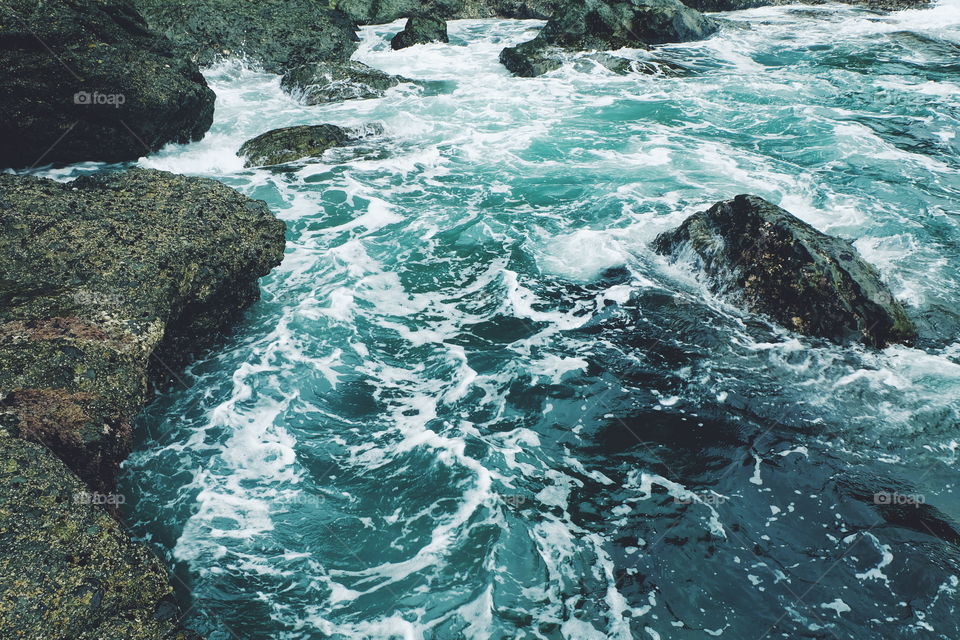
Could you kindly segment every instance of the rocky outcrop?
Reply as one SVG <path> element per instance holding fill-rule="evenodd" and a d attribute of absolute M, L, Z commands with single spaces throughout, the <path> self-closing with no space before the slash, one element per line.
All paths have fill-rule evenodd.
<path fill-rule="evenodd" d="M 281 81 L 281 87 L 307 104 L 312 105 L 355 99 L 367 99 L 383 97 L 386 90 L 408 80 L 398 76 L 392 75 L 355 61 L 340 63 L 321 62 L 302 66 L 285 74 Z"/>
<path fill-rule="evenodd" d="M 222 56 L 242 56 L 269 72 L 281 74 L 299 66 L 320 61 L 347 61 L 357 48 L 357 38 L 353 21 L 342 12 L 330 8 L 337 3 L 316 0 L 133 0 L 152 28 L 166 35 L 201 64 L 208 64 Z"/>
<path fill-rule="evenodd" d="M 911 343 L 916 335 L 915 328 L 872 266 L 866 263 L 848 242 L 823 234 L 786 211 L 756 196 L 740 195 L 692 216 L 675 230 L 662 234 L 654 242 L 656 252 L 675 257 L 690 256 L 708 276 L 714 291 L 729 295 L 753 312 L 765 314 L 784 326 L 801 333 L 844 343 L 858 341 L 879 348 L 894 342 Z"/>
<path fill-rule="evenodd" d="M 449 42 L 446 22 L 441 18 L 430 16 L 414 16 L 408 20 L 403 30 L 397 33 L 391 40 L 392 49 L 397 50 L 420 44 L 425 44 L 433 42 Z"/>
<path fill-rule="evenodd" d="M 547 19 L 558 9 L 565 4 L 567 0 L 431 0 L 427 2 L 423 0 L 338 0 L 335 6 L 359 24 L 381 24 L 416 15 L 428 15 L 446 19 L 491 18 L 495 17 L 525 19 Z"/>
<path fill-rule="evenodd" d="M 0 175 L 0 445 L 4 462 L 0 471 L 0 638 L 177 638 L 176 613 L 163 567 L 146 548 L 129 541 L 104 507 L 121 501 L 109 498 L 118 467 L 131 448 L 130 420 L 148 400 L 148 381 L 171 376 L 192 354 L 212 344 L 258 295 L 257 279 L 282 260 L 285 226 L 272 216 L 264 203 L 249 199 L 215 181 L 137 169 L 122 173 L 83 177 L 66 184 L 32 177 Z"/>
<path fill-rule="evenodd" d="M 513 73 L 523 76 L 536 76 L 559 67 L 564 59 L 564 51 L 604 51 L 625 48 L 647 48 L 651 45 L 703 39 L 714 33 L 718 27 L 715 21 L 682 4 L 677 0 L 574 0 L 550 19 L 535 39 L 504 50 L 499 59 Z"/>
<path fill-rule="evenodd" d="M 37 0 L 0 0 L 0 141 L 0 167 L 28 167 L 46 164 L 91 161 L 117 162 L 136 159 L 171 142 L 187 142 L 201 138 L 212 123 L 215 97 L 194 63 L 176 52 L 168 40 L 152 32 L 126 0 L 60 0 L 54 3 Z"/>
<path fill-rule="evenodd" d="M 825 0 L 683 0 L 686 5 L 699 11 L 708 12 L 717 12 L 734 11 L 773 5 L 798 4 L 823 4 Z M 893 11 L 926 7 L 932 4 L 932 0 L 837 0 L 842 3 L 860 6 L 877 11 Z"/>
<path fill-rule="evenodd" d="M 277 165 L 309 157 L 317 157 L 330 148 L 342 146 L 368 136 L 382 134 L 382 128 L 378 125 L 368 125 L 359 130 L 340 127 L 329 124 L 287 127 L 270 131 L 245 142 L 240 148 L 238 155 L 245 158 L 245 167 Z"/>

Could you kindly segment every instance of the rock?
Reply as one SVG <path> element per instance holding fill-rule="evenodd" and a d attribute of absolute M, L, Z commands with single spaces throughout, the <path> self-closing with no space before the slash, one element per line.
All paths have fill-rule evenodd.
<path fill-rule="evenodd" d="M 99 502 L 120 500 L 118 495 L 91 492 L 70 470 L 45 447 L 2 433 L 0 437 L 0 574 L 0 638 L 95 640 L 114 638 L 126 640 L 193 640 L 197 636 L 178 627 L 179 609 L 173 615 L 158 619 L 157 611 L 171 606 L 172 592 L 165 569 L 144 544 L 135 543 Z"/>
<path fill-rule="evenodd" d="M 0 112 L 4 113 L 0 123 L 0 167 L 30 167 L 43 164 L 88 161 L 120 162 L 136 159 L 171 142 L 187 142 L 200 139 L 212 124 L 215 97 L 194 63 L 176 52 L 168 40 L 152 32 L 125 0 L 75 0 L 51 2 L 36 0 L 0 0 Z"/>
<path fill-rule="evenodd" d="M 408 20 L 403 30 L 396 34 L 391 40 L 392 49 L 397 50 L 419 44 L 425 44 L 433 42 L 440 42 L 445 43 L 449 42 L 446 22 L 440 18 L 429 16 L 414 16 Z"/>
<path fill-rule="evenodd" d="M 281 81 L 282 88 L 296 96 L 309 105 L 313 105 L 352 99 L 368 99 L 382 97 L 388 89 L 408 80 L 399 76 L 394 76 L 355 61 L 342 63 L 316 63 L 299 67 L 285 74 Z"/>
<path fill-rule="evenodd" d="M 706 38 L 719 28 L 715 21 L 683 5 L 677 0 L 574 0 L 551 18 L 534 40 L 503 50 L 499 59 L 513 73 L 523 76 L 537 75 L 561 66 L 563 51 L 604 51 L 625 48 L 647 48 L 651 45 L 672 42 L 683 42 Z"/>
<path fill-rule="evenodd" d="M 329 8 L 334 4 L 319 0 L 133 0 L 152 28 L 166 35 L 202 64 L 210 64 L 223 55 L 242 55 L 269 72 L 281 74 L 296 67 L 319 61 L 347 61 L 356 49 L 358 41 L 353 21 L 343 12 Z"/>
<path fill-rule="evenodd" d="M 403 17 L 418 15 L 429 15 L 447 19 L 505 18 L 528 19 L 547 19 L 558 9 L 565 4 L 566 0 L 434 0 L 425 6 L 424 0 L 338 0 L 337 7 L 359 24 L 380 24 L 392 22 Z"/>
<path fill-rule="evenodd" d="M 740 195 L 692 216 L 675 230 L 660 235 L 653 244 L 656 252 L 674 257 L 691 255 L 708 276 L 715 291 L 730 294 L 752 312 L 765 314 L 785 326 L 800 333 L 829 339 L 841 343 L 858 341 L 879 348 L 893 342 L 912 343 L 917 331 L 873 267 L 865 262 L 851 245 L 843 240 L 823 234 L 786 211 L 756 196 Z"/>
<path fill-rule="evenodd" d="M 715 12 L 734 11 L 773 5 L 798 4 L 823 4 L 826 0 L 683 0 L 686 5 L 699 11 L 706 12 Z M 931 0 L 839 0 L 839 2 L 858 6 L 877 11 L 893 11 L 926 7 L 932 4 Z"/>
<path fill-rule="evenodd" d="M 238 155 L 246 158 L 245 167 L 277 165 L 309 157 L 318 157 L 328 149 L 346 144 L 366 136 L 382 134 L 382 128 L 378 125 L 369 125 L 361 130 L 351 130 L 329 124 L 287 127 L 270 131 L 245 142 L 240 148 Z"/>
<path fill-rule="evenodd" d="M 33 177 L 0 174 L 0 460 L 0 584 L 16 586 L 0 595 L 0 638 L 183 638 L 169 612 L 169 585 L 161 565 L 146 548 L 128 540 L 108 512 L 121 503 L 113 493 L 115 474 L 131 447 L 130 421 L 148 401 L 148 381 L 166 379 L 194 353 L 211 345 L 259 294 L 257 279 L 283 258 L 284 228 L 262 202 L 251 200 L 218 182 L 135 168 L 127 172 L 81 177 L 67 184 Z"/>
<path fill-rule="evenodd" d="M 536 39 L 512 47 L 505 48 L 501 53 L 499 59 L 502 64 L 515 75 L 523 77 L 536 77 L 557 69 L 562 66 L 563 52 L 559 47 L 547 46 Z"/>

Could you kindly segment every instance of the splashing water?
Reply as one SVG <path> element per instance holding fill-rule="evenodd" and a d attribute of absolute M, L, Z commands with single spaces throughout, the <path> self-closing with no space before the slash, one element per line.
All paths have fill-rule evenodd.
<path fill-rule="evenodd" d="M 823 231 L 850 239 L 917 314 L 954 310 L 960 294 L 960 1 L 948 0 L 931 9 L 879 16 L 851 7 L 776 7 L 733 13 L 721 34 L 705 42 L 663 47 L 656 54 L 695 70 L 685 77 L 619 76 L 573 64 L 537 80 L 511 77 L 496 60 L 502 48 L 530 38 L 542 22 L 452 21 L 449 42 L 393 52 L 386 40 L 402 23 L 364 28 L 357 60 L 414 79 L 379 99 L 305 108 L 280 91 L 279 79 L 228 61 L 206 72 L 218 98 L 215 127 L 201 143 L 170 147 L 140 164 L 220 180 L 269 205 L 288 225 L 287 259 L 263 283 L 263 297 L 225 345 L 190 368 L 187 387 L 161 395 L 146 413 L 123 483 L 134 528 L 170 554 L 195 626 L 213 640 L 351 638 L 389 639 L 958 638 L 959 503 L 955 489 L 960 421 L 960 345 L 950 339 L 925 350 L 840 348 L 789 334 L 712 296 L 687 266 L 669 265 L 647 248 L 655 235 L 714 202 L 748 191 L 780 204 Z M 275 127 L 326 122 L 351 126 L 381 121 L 385 135 L 286 168 L 244 169 L 235 154 L 242 141 Z M 59 178 L 98 168 L 87 164 L 55 172 Z"/>

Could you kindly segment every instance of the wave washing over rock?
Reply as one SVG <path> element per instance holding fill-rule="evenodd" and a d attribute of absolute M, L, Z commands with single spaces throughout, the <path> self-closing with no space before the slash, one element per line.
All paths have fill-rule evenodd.
<path fill-rule="evenodd" d="M 210 640 L 418 639 L 871 639 L 960 639 L 960 504 L 956 488 L 960 419 L 960 1 L 890 13 L 844 4 L 771 6 L 711 15 L 702 39 L 601 52 L 551 42 L 550 64 L 535 77 L 517 77 L 500 62 L 503 50 L 536 40 L 545 20 L 449 19 L 446 42 L 390 46 L 414 12 L 401 2 L 342 1 L 334 9 L 361 23 L 389 14 L 394 23 L 361 27 L 351 64 L 267 46 L 264 54 L 288 61 L 269 68 L 194 48 L 217 102 L 213 125 L 201 141 L 169 145 L 136 163 L 142 168 L 213 179 L 268 207 L 287 227 L 285 260 L 260 281 L 261 295 L 224 336 L 159 392 L 133 426 L 133 450 L 118 478 L 119 517 L 168 563 L 185 627 Z M 125 168 L 85 162 L 32 171 L 61 182 Z M 165 599 L 159 565 L 151 563 L 148 599 Z M 471 2 L 435 3 L 435 16 L 461 17 Z M 229 263 L 234 242 L 210 238 L 206 249 Z M 11 470 L 7 484 L 16 497 L 35 477 Z M 199 32 L 195 23 L 167 33 L 180 48 Z M 364 92 L 360 75 L 391 79 Z M 175 606 L 165 604 L 157 620 L 174 620 Z M 175 253 L 164 263 L 192 274 Z"/>

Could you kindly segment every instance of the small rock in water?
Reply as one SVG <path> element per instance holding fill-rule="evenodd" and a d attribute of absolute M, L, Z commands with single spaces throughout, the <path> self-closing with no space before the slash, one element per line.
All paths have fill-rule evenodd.
<path fill-rule="evenodd" d="M 348 129 L 329 124 L 297 126 L 278 129 L 267 132 L 247 141 L 241 147 L 237 155 L 246 158 L 245 167 L 278 165 L 304 158 L 318 156 L 328 149 L 346 144 L 360 138 L 382 134 L 383 130 L 379 124 L 371 123 L 355 129 Z"/>
<path fill-rule="evenodd" d="M 739 298 L 750 311 L 765 314 L 785 326 L 800 333 L 829 339 L 841 343 L 860 341 L 871 346 L 882 347 L 892 342 L 912 343 L 917 333 L 900 303 L 895 299 L 874 268 L 863 260 L 852 246 L 844 240 L 823 234 L 783 209 L 757 196 L 739 195 L 692 216 L 676 229 L 658 236 L 654 243 L 656 252 L 677 257 L 691 251 L 710 278 L 713 290 Z"/>
<path fill-rule="evenodd" d="M 283 90 L 299 96 L 308 106 L 351 99 L 367 99 L 383 97 L 386 90 L 408 80 L 402 77 L 389 74 L 355 61 L 340 63 L 323 62 L 301 66 L 286 73 L 281 80 Z"/>
<path fill-rule="evenodd" d="M 409 47 L 418 44 L 425 44 L 433 42 L 449 42 L 446 23 L 443 19 L 430 16 L 416 16 L 409 18 L 403 30 L 396 34 L 391 41 L 391 47 L 395 50 Z"/>

